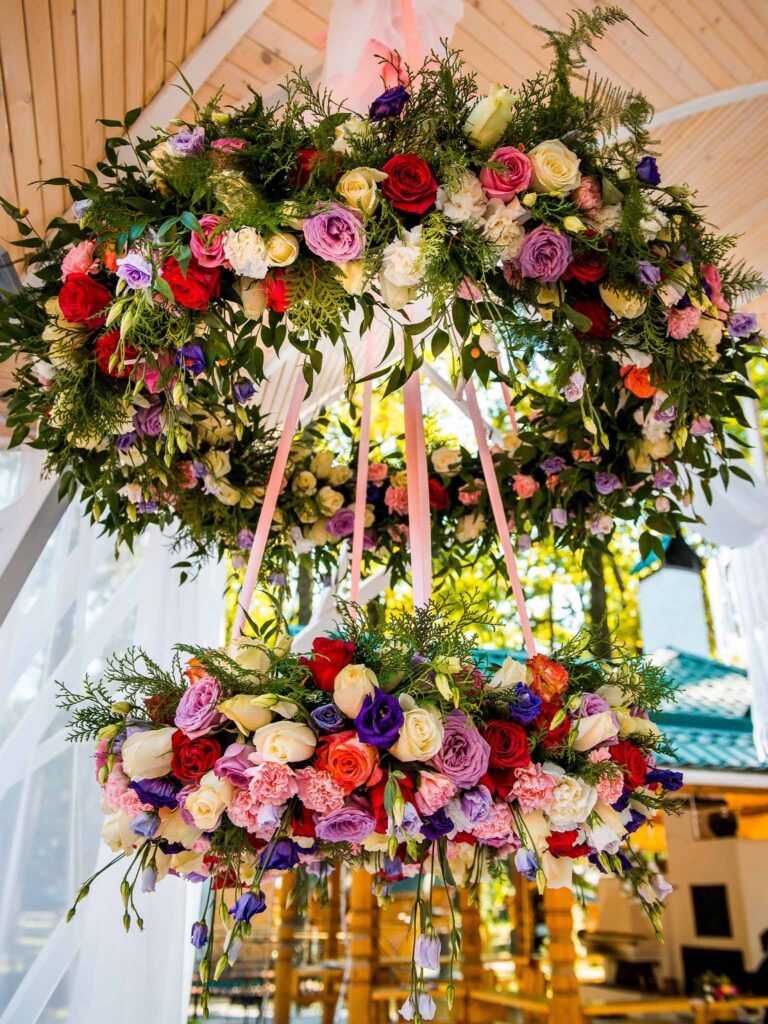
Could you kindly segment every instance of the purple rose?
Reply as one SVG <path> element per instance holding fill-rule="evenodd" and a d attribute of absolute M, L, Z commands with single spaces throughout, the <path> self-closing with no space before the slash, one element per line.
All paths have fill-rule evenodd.
<path fill-rule="evenodd" d="M 240 404 L 245 404 L 246 401 L 255 394 L 256 388 L 252 381 L 248 379 L 244 379 L 239 381 L 235 384 L 233 389 L 235 397 Z"/>
<path fill-rule="evenodd" d="M 636 172 L 638 180 L 645 184 L 656 186 L 660 184 L 661 179 L 656 160 L 653 156 L 646 155 L 636 164 Z"/>
<path fill-rule="evenodd" d="M 566 460 L 561 456 L 553 456 L 541 462 L 540 466 L 541 470 L 548 476 L 556 475 L 562 471 L 566 465 Z"/>
<path fill-rule="evenodd" d="M 237 787 L 243 789 L 248 788 L 250 779 L 246 772 L 254 767 L 249 756 L 255 752 L 255 748 L 249 744 L 233 743 L 227 746 L 222 755 L 214 764 L 213 771 L 220 778 L 225 778 Z"/>
<path fill-rule="evenodd" d="M 691 435 L 697 437 L 706 435 L 713 432 L 714 428 L 710 419 L 705 416 L 698 416 L 692 423 L 690 429 Z"/>
<path fill-rule="evenodd" d="M 137 436 L 133 430 L 129 432 L 125 433 L 118 436 L 115 441 L 115 446 L 118 451 L 123 452 L 127 451 L 136 442 Z"/>
<path fill-rule="evenodd" d="M 379 535 L 377 531 L 371 528 L 366 528 L 363 532 L 363 550 L 368 551 L 375 550 L 379 542 Z"/>
<path fill-rule="evenodd" d="M 190 370 L 194 376 L 198 376 L 204 372 L 206 367 L 206 360 L 201 346 L 195 343 L 185 343 L 179 350 L 176 356 L 175 363 L 178 366 L 183 366 Z"/>
<path fill-rule="evenodd" d="M 333 537 L 339 538 L 351 535 L 354 529 L 354 510 L 347 508 L 342 508 L 330 518 L 326 524 L 326 531 Z"/>
<path fill-rule="evenodd" d="M 191 685 L 179 701 L 174 720 L 176 726 L 190 739 L 196 739 L 206 734 L 225 720 L 223 715 L 219 713 L 216 706 L 221 697 L 221 686 L 218 680 L 206 675 Z"/>
<path fill-rule="evenodd" d="M 139 437 L 143 438 L 148 436 L 155 437 L 161 434 L 163 427 L 162 404 L 160 400 L 152 400 L 148 406 L 137 409 L 133 417 L 132 422 Z"/>
<path fill-rule="evenodd" d="M 329 733 L 337 732 L 344 728 L 344 717 L 336 705 L 332 703 L 328 703 L 310 712 L 310 716 L 315 724 L 322 732 Z"/>
<path fill-rule="evenodd" d="M 199 156 L 203 154 L 205 147 L 205 133 L 203 127 L 195 127 L 191 132 L 187 129 L 182 129 L 169 140 L 170 144 L 176 151 L 179 155 L 188 156 Z"/>
<path fill-rule="evenodd" d="M 514 697 L 508 704 L 510 719 L 520 725 L 525 726 L 531 724 L 538 716 L 541 710 L 542 700 L 531 689 L 521 682 L 517 682 Z"/>
<path fill-rule="evenodd" d="M 323 816 L 315 816 L 315 825 L 317 838 L 331 842 L 341 842 L 360 843 L 375 830 L 376 822 L 372 813 L 354 805 L 350 805 L 338 809 Z"/>
<path fill-rule="evenodd" d="M 664 467 L 656 473 L 653 481 L 656 488 L 665 489 L 674 486 L 676 482 L 676 475 L 669 467 Z"/>
<path fill-rule="evenodd" d="M 433 765 L 457 785 L 463 788 L 469 788 L 476 785 L 482 776 L 487 772 L 490 754 L 490 747 L 475 726 L 471 724 L 462 710 L 455 709 L 446 716 L 444 723 L 444 734 L 441 749 L 432 761 Z"/>
<path fill-rule="evenodd" d="M 464 792 L 460 798 L 461 809 L 468 822 L 473 825 L 486 820 L 491 814 L 493 802 L 490 792 L 485 785 L 480 785 L 475 788 Z"/>
<path fill-rule="evenodd" d="M 252 548 L 254 539 L 254 533 L 250 529 L 244 528 L 239 531 L 237 535 L 237 541 L 238 545 L 241 550 L 249 550 Z"/>
<path fill-rule="evenodd" d="M 661 272 L 659 268 L 647 261 L 639 261 L 637 265 L 638 273 L 641 282 L 645 287 L 652 288 L 656 286 L 660 282 L 661 276 Z"/>
<path fill-rule="evenodd" d="M 521 276 L 535 279 L 545 283 L 554 282 L 560 278 L 572 260 L 572 247 L 570 238 L 545 225 L 541 225 L 526 236 L 519 254 L 519 264 Z"/>
<path fill-rule="evenodd" d="M 362 215 L 357 211 L 349 209 L 336 202 L 319 205 L 319 212 L 307 219 L 304 225 L 304 238 L 309 249 L 324 260 L 336 263 L 344 263 L 358 258 L 362 255 L 365 245 L 365 234 L 362 221 Z"/>
<path fill-rule="evenodd" d="M 735 338 L 741 338 L 748 337 L 755 333 L 758 329 L 758 324 L 756 316 L 751 313 L 741 313 L 737 312 L 732 314 L 728 321 L 728 333 Z"/>
<path fill-rule="evenodd" d="M 373 101 L 369 109 L 369 120 L 376 122 L 380 121 L 387 117 L 399 116 L 410 98 L 410 94 L 402 84 L 387 90 Z"/>
<path fill-rule="evenodd" d="M 613 474 L 604 472 L 597 472 L 595 475 L 595 486 L 597 491 L 602 495 L 607 495 L 623 487 L 618 477 Z"/>
<path fill-rule="evenodd" d="M 152 265 L 137 252 L 129 252 L 126 256 L 117 259 L 117 276 L 126 282 L 127 286 L 134 290 L 147 287 L 152 283 Z"/>
<path fill-rule="evenodd" d="M 393 745 L 398 739 L 404 720 L 404 715 L 397 698 L 376 687 L 373 697 L 366 695 L 360 710 L 353 722 L 360 741 L 375 747 L 386 749 Z"/>
<path fill-rule="evenodd" d="M 178 805 L 177 793 L 179 787 L 168 780 L 158 779 L 135 780 L 129 783 L 129 788 L 135 791 L 142 803 L 147 804 L 157 809 L 164 807 L 175 809 Z"/>
<path fill-rule="evenodd" d="M 581 698 L 579 707 L 581 716 L 587 717 L 600 714 L 606 711 L 610 711 L 610 706 L 606 700 L 598 694 L 592 693 L 584 693 Z"/>
<path fill-rule="evenodd" d="M 568 518 L 568 514 L 565 508 L 559 507 L 555 507 L 550 512 L 549 518 L 552 525 L 558 528 L 564 528 L 567 524 Z"/>
<path fill-rule="evenodd" d="M 272 847 L 268 847 L 261 853 L 260 864 L 266 870 L 289 871 L 299 863 L 299 854 L 297 845 L 291 839 L 281 839 Z"/>

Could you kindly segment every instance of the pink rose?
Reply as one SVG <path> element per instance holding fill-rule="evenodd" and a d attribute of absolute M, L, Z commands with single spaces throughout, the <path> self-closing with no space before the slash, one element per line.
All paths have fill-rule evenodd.
<path fill-rule="evenodd" d="M 482 300 L 482 293 L 473 280 L 468 276 L 464 276 L 457 292 L 458 298 L 469 301 L 478 301 Z"/>
<path fill-rule="evenodd" d="M 385 493 L 384 498 L 385 503 L 390 511 L 403 515 L 407 514 L 408 508 L 408 492 L 407 487 L 394 487 L 390 486 Z"/>
<path fill-rule="evenodd" d="M 580 185 L 571 192 L 571 198 L 576 206 L 583 211 L 592 211 L 602 207 L 602 193 L 599 180 L 596 175 L 586 175 L 582 177 Z"/>
<path fill-rule="evenodd" d="M 531 162 L 525 154 L 516 148 L 508 146 L 496 149 L 489 158 L 489 164 L 503 164 L 503 170 L 486 167 L 481 170 L 479 178 L 488 199 L 500 199 L 507 202 L 529 187 L 533 171 Z"/>
<path fill-rule="evenodd" d="M 62 279 L 66 280 L 69 275 L 74 273 L 87 274 L 97 273 L 99 262 L 93 259 L 93 253 L 95 246 L 94 242 L 85 240 L 79 243 L 67 252 L 62 261 L 61 267 Z"/>
<path fill-rule="evenodd" d="M 669 309 L 667 321 L 667 336 L 679 340 L 685 339 L 694 331 L 702 317 L 702 311 L 691 305 L 683 308 L 673 307 Z"/>
<path fill-rule="evenodd" d="M 544 772 L 540 764 L 532 763 L 524 767 L 515 768 L 515 780 L 509 795 L 517 799 L 523 811 L 528 812 L 544 808 L 551 802 L 556 782 L 555 777 Z"/>
<path fill-rule="evenodd" d="M 475 478 L 474 485 L 466 484 L 461 487 L 458 494 L 458 499 L 461 504 L 465 506 L 477 506 L 484 489 L 484 484 L 481 479 Z"/>
<path fill-rule="evenodd" d="M 438 772 L 421 772 L 420 782 L 414 798 L 417 810 L 424 815 L 430 815 L 445 807 L 458 790 L 453 782 L 444 775 Z"/>
<path fill-rule="evenodd" d="M 144 383 L 150 394 L 156 394 L 160 389 L 159 381 L 161 374 L 174 364 L 174 357 L 169 351 L 163 351 L 156 354 L 156 368 L 145 362 L 136 368 L 136 376 L 140 379 L 143 373 Z M 164 386 L 165 391 L 172 389 L 178 378 L 175 372 L 171 378 Z"/>
<path fill-rule="evenodd" d="M 513 478 L 513 488 L 517 496 L 522 499 L 526 499 L 531 497 L 539 490 L 539 485 L 532 476 L 522 474 L 516 474 Z"/>
<path fill-rule="evenodd" d="M 222 220 L 219 216 L 211 214 L 205 214 L 199 220 L 204 236 L 203 238 L 196 232 L 191 233 L 189 244 L 191 251 L 201 266 L 211 268 L 223 266 L 230 268 L 223 249 L 224 234 L 223 230 L 214 235 Z"/>
<path fill-rule="evenodd" d="M 369 463 L 367 478 L 369 482 L 376 484 L 382 483 L 387 477 L 389 472 L 388 467 L 385 463 L 377 462 Z"/>
<path fill-rule="evenodd" d="M 244 140 L 235 138 L 224 138 L 215 140 L 210 143 L 211 148 L 222 153 L 231 153 L 240 151 L 247 147 L 248 143 Z"/>

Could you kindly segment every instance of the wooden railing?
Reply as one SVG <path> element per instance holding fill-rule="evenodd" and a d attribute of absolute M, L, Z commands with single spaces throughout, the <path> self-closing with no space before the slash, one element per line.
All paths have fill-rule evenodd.
<path fill-rule="evenodd" d="M 644 998 L 634 1001 L 618 1002 L 592 1003 L 582 1007 L 582 1013 L 585 1021 L 589 1022 L 596 1017 L 645 1017 L 652 1014 L 674 1013 L 692 1015 L 695 1024 L 709 1024 L 716 1021 L 730 1021 L 735 1020 L 739 1008 L 757 1009 L 768 1008 L 768 997 L 738 996 L 725 1002 L 709 1003 L 686 997 L 672 997 Z"/>

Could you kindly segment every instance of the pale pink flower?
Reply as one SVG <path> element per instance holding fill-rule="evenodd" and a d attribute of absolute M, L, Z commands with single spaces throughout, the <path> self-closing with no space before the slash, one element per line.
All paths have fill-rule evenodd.
<path fill-rule="evenodd" d="M 226 810 L 228 817 L 235 826 L 243 828 L 250 833 L 258 832 L 259 826 L 258 815 L 260 808 L 260 804 L 253 801 L 248 790 L 235 790 L 231 801 Z"/>
<path fill-rule="evenodd" d="M 680 340 L 687 338 L 695 329 L 701 319 L 702 311 L 692 305 L 684 308 L 673 307 L 668 311 L 667 326 L 667 336 Z"/>
<path fill-rule="evenodd" d="M 458 790 L 453 782 L 441 773 L 435 772 L 422 772 L 418 789 L 415 794 L 415 803 L 418 811 L 424 815 L 430 815 L 445 807 Z"/>
<path fill-rule="evenodd" d="M 369 464 L 367 478 L 369 482 L 376 484 L 380 484 L 387 478 L 389 470 L 387 464 L 380 462 L 374 462 Z"/>
<path fill-rule="evenodd" d="M 507 803 L 493 803 L 491 813 L 488 817 L 472 826 L 472 833 L 479 839 L 490 845 L 497 845 L 510 841 L 512 830 L 512 813 Z"/>
<path fill-rule="evenodd" d="M 392 540 L 398 543 L 407 545 L 409 542 L 410 536 L 408 524 L 403 523 L 390 525 L 386 531 Z"/>
<path fill-rule="evenodd" d="M 289 766 L 274 762 L 265 762 L 252 769 L 248 769 L 245 774 L 250 775 L 249 792 L 252 800 L 268 804 L 279 804 L 283 803 L 298 793 L 298 783 L 295 772 Z"/>
<path fill-rule="evenodd" d="M 481 479 L 475 478 L 474 483 L 474 488 L 468 484 L 463 485 L 460 489 L 458 495 L 458 499 L 461 504 L 467 506 L 473 506 L 477 505 L 483 493 L 484 485 Z"/>
<path fill-rule="evenodd" d="M 517 496 L 522 499 L 530 498 L 538 491 L 539 485 L 533 477 L 525 474 L 516 474 L 513 478 L 513 488 Z"/>
<path fill-rule="evenodd" d="M 198 853 L 208 853 L 211 847 L 211 841 L 209 837 L 205 835 L 201 835 L 191 846 L 191 851 Z"/>
<path fill-rule="evenodd" d="M 611 805 L 621 797 L 624 787 L 623 775 L 619 772 L 609 774 L 604 776 L 596 786 L 596 790 L 598 798 L 601 802 Z"/>
<path fill-rule="evenodd" d="M 99 266 L 98 261 L 93 258 L 93 253 L 95 246 L 94 242 L 85 240 L 80 242 L 67 252 L 62 261 L 61 267 L 62 279 L 66 280 L 69 275 L 74 273 L 93 274 L 97 272 Z"/>
<path fill-rule="evenodd" d="M 303 805 L 309 809 L 323 814 L 327 814 L 340 808 L 344 805 L 345 793 L 337 784 L 328 772 L 317 770 L 311 767 L 297 770 L 295 774 L 298 782 L 298 795 Z"/>
<path fill-rule="evenodd" d="M 730 305 L 725 298 L 723 293 L 721 277 L 718 268 L 714 265 L 702 265 L 701 270 L 705 281 L 709 287 L 710 292 L 709 295 L 711 301 L 716 308 L 722 312 L 730 311 Z"/>
<path fill-rule="evenodd" d="M 611 760 L 611 755 L 608 749 L 604 747 L 596 748 L 590 751 L 588 755 L 588 760 L 592 763 L 602 763 Z"/>
<path fill-rule="evenodd" d="M 465 300 L 479 301 L 483 298 L 482 293 L 473 280 L 469 276 L 465 276 L 462 280 L 457 293 L 458 297 Z"/>
<path fill-rule="evenodd" d="M 551 802 L 556 782 L 555 777 L 544 772 L 540 764 L 532 763 L 527 766 L 515 769 L 515 781 L 509 795 L 517 799 L 523 811 L 527 812 L 545 808 Z"/>
<path fill-rule="evenodd" d="M 581 183 L 576 189 L 571 192 L 571 198 L 576 206 L 583 211 L 591 211 L 601 208 L 603 204 L 602 196 L 602 192 L 599 180 L 596 175 L 586 175 L 581 177 Z"/>
<path fill-rule="evenodd" d="M 138 817 L 143 812 L 153 810 L 152 806 L 143 803 L 136 792 L 131 789 L 126 789 L 119 798 L 119 809 L 131 819 Z"/>
<path fill-rule="evenodd" d="M 407 487 L 394 487 L 390 486 L 385 493 L 384 498 L 385 503 L 391 512 L 395 512 L 401 515 L 405 515 L 408 510 L 408 492 Z"/>

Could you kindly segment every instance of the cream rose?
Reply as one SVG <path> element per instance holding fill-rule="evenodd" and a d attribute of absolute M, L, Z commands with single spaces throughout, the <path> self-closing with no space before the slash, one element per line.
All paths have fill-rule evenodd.
<path fill-rule="evenodd" d="M 297 259 L 299 252 L 299 243 L 295 236 L 285 232 L 278 232 L 268 237 L 265 244 L 267 259 L 271 267 L 284 267 L 290 265 Z"/>
<path fill-rule="evenodd" d="M 309 496 L 314 494 L 317 489 L 317 481 L 313 473 L 307 470 L 302 470 L 295 474 L 291 482 L 291 487 L 292 491 Z"/>
<path fill-rule="evenodd" d="M 397 742 L 388 750 L 397 759 L 404 762 L 418 761 L 422 762 L 427 761 L 438 753 L 442 745 L 444 731 L 439 713 L 435 708 L 418 706 L 413 699 L 407 695 L 402 695 L 399 702 L 404 713 L 404 720 Z"/>
<path fill-rule="evenodd" d="M 609 738 L 616 736 L 618 729 L 612 711 L 604 711 L 597 714 L 583 717 L 578 722 L 576 739 L 573 744 L 574 749 L 581 752 L 587 751 L 592 749 Z"/>
<path fill-rule="evenodd" d="M 352 471 L 350 467 L 345 465 L 336 465 L 331 467 L 328 477 L 329 483 L 333 486 L 339 486 L 348 482 L 352 476 Z"/>
<path fill-rule="evenodd" d="M 130 820 L 124 812 L 118 812 L 107 817 L 103 824 L 101 832 L 101 840 L 114 852 L 130 852 L 139 838 L 132 830 L 130 826 Z"/>
<path fill-rule="evenodd" d="M 263 726 L 253 736 L 254 745 L 265 761 L 277 762 L 282 764 L 307 760 L 312 756 L 317 742 L 315 734 L 308 726 L 301 723 L 280 721 Z"/>
<path fill-rule="evenodd" d="M 240 502 L 241 495 L 239 491 L 223 480 L 217 479 L 215 483 L 215 496 L 218 501 L 227 506 L 234 506 Z"/>
<path fill-rule="evenodd" d="M 385 180 L 388 176 L 385 172 L 369 167 L 359 167 L 344 173 L 339 180 L 336 187 L 337 192 L 349 206 L 366 214 L 374 213 L 379 201 L 377 183 Z"/>
<path fill-rule="evenodd" d="M 334 130 L 335 140 L 332 146 L 333 151 L 345 154 L 349 154 L 351 148 L 350 143 L 354 136 L 358 135 L 363 139 L 370 131 L 370 122 L 356 115 L 352 114 L 341 124 L 336 126 Z"/>
<path fill-rule="evenodd" d="M 379 286 L 382 300 L 387 307 L 394 310 L 400 310 L 417 298 L 417 290 L 415 286 L 400 286 L 391 283 L 389 279 L 382 275 L 379 276 Z"/>
<path fill-rule="evenodd" d="M 430 458 L 435 472 L 448 476 L 453 476 L 457 474 L 461 471 L 461 454 L 460 450 L 445 446 L 441 446 L 433 451 Z"/>
<path fill-rule="evenodd" d="M 649 719 L 633 716 L 627 711 L 619 711 L 617 714 L 619 725 L 619 738 L 624 739 L 634 735 L 647 736 L 654 737 L 660 735 L 660 729 L 654 722 Z"/>
<path fill-rule="evenodd" d="M 235 724 L 241 733 L 246 735 L 266 725 L 272 721 L 272 711 L 259 702 L 259 698 L 253 695 L 239 694 L 225 700 L 218 705 L 218 711 Z"/>
<path fill-rule="evenodd" d="M 238 665 L 245 669 L 261 674 L 265 674 L 270 670 L 271 660 L 268 653 L 260 642 L 252 637 L 244 636 L 238 636 L 230 642 L 227 653 Z"/>
<path fill-rule="evenodd" d="M 236 231 L 226 231 L 223 235 L 223 247 L 225 255 L 235 273 L 250 278 L 261 279 L 266 276 L 270 265 L 267 252 L 267 248 L 263 238 L 254 228 L 244 227 Z"/>
<path fill-rule="evenodd" d="M 633 319 L 643 315 L 647 306 L 647 302 L 645 298 L 616 290 L 606 285 L 601 285 L 599 289 L 602 300 L 615 315 L 620 318 Z"/>
<path fill-rule="evenodd" d="M 319 479 L 325 479 L 329 476 L 333 463 L 333 456 L 331 452 L 326 451 L 322 451 L 315 455 L 310 463 L 310 471 Z"/>
<path fill-rule="evenodd" d="M 717 347 L 722 338 L 724 327 L 723 322 L 710 316 L 705 316 L 701 318 L 696 329 L 696 334 L 703 341 L 706 348 L 708 357 L 710 362 L 716 362 L 719 357 Z"/>
<path fill-rule="evenodd" d="M 372 670 L 363 665 L 353 664 L 344 667 L 335 677 L 333 699 L 339 709 L 349 718 L 355 718 L 359 712 L 366 696 L 374 697 L 377 678 Z"/>
<path fill-rule="evenodd" d="M 205 831 L 211 831 L 217 827 L 224 812 L 232 799 L 233 787 L 229 780 L 216 776 L 211 770 L 200 779 L 199 787 L 187 796 L 185 802 L 185 810 L 193 819 L 195 826 Z"/>
<path fill-rule="evenodd" d="M 482 219 L 488 203 L 480 180 L 473 174 L 465 171 L 453 187 L 445 185 L 438 188 L 436 199 L 436 208 L 442 212 L 447 219 L 455 223 L 478 222 Z"/>
<path fill-rule="evenodd" d="M 224 477 L 230 472 L 231 468 L 229 453 L 221 450 L 212 450 L 204 457 L 204 463 L 207 467 L 210 475 L 216 479 Z"/>
<path fill-rule="evenodd" d="M 342 264 L 335 264 L 336 272 L 336 276 L 343 289 L 350 295 L 362 295 L 365 287 L 364 261 L 360 260 L 351 260 Z"/>
<path fill-rule="evenodd" d="M 460 520 L 455 532 L 456 539 L 461 543 L 467 543 L 477 539 L 482 534 L 486 527 L 486 520 L 484 514 L 475 512 L 464 516 Z"/>
<path fill-rule="evenodd" d="M 533 167 L 533 187 L 537 192 L 565 195 L 577 187 L 581 183 L 580 162 L 579 157 L 559 140 L 547 140 L 534 147 L 528 155 Z"/>
<path fill-rule="evenodd" d="M 546 809 L 546 813 L 553 827 L 557 830 L 569 830 L 576 827 L 588 818 L 597 801 L 597 793 L 595 788 L 581 779 L 561 774 L 553 792 L 552 800 Z"/>
<path fill-rule="evenodd" d="M 464 134 L 476 148 L 491 148 L 500 140 L 511 119 L 515 102 L 514 95 L 508 88 L 496 82 L 487 95 L 476 102 L 464 123 Z"/>
<path fill-rule="evenodd" d="M 180 843 L 190 849 L 201 834 L 201 830 L 185 821 L 180 809 L 167 812 L 163 809 L 160 813 L 161 819 L 156 836 L 164 838 L 171 844 Z"/>
<path fill-rule="evenodd" d="M 494 689 L 512 687 L 519 683 L 526 684 L 528 671 L 525 664 L 509 656 L 507 656 L 501 666 L 486 685 L 486 689 Z"/>
<path fill-rule="evenodd" d="M 325 545 L 339 539 L 334 537 L 326 530 L 327 518 L 323 518 L 314 523 L 311 527 L 305 534 L 308 540 L 317 545 Z"/>
<path fill-rule="evenodd" d="M 133 780 L 139 780 L 163 777 L 170 771 L 172 756 L 172 738 L 176 727 L 164 727 L 159 729 L 144 730 L 133 734 L 126 739 L 122 747 L 123 771 Z"/>
<path fill-rule="evenodd" d="M 329 517 L 335 514 L 344 504 L 344 496 L 339 492 L 328 486 L 323 486 L 317 493 L 316 499 L 319 510 L 324 516 Z"/>

